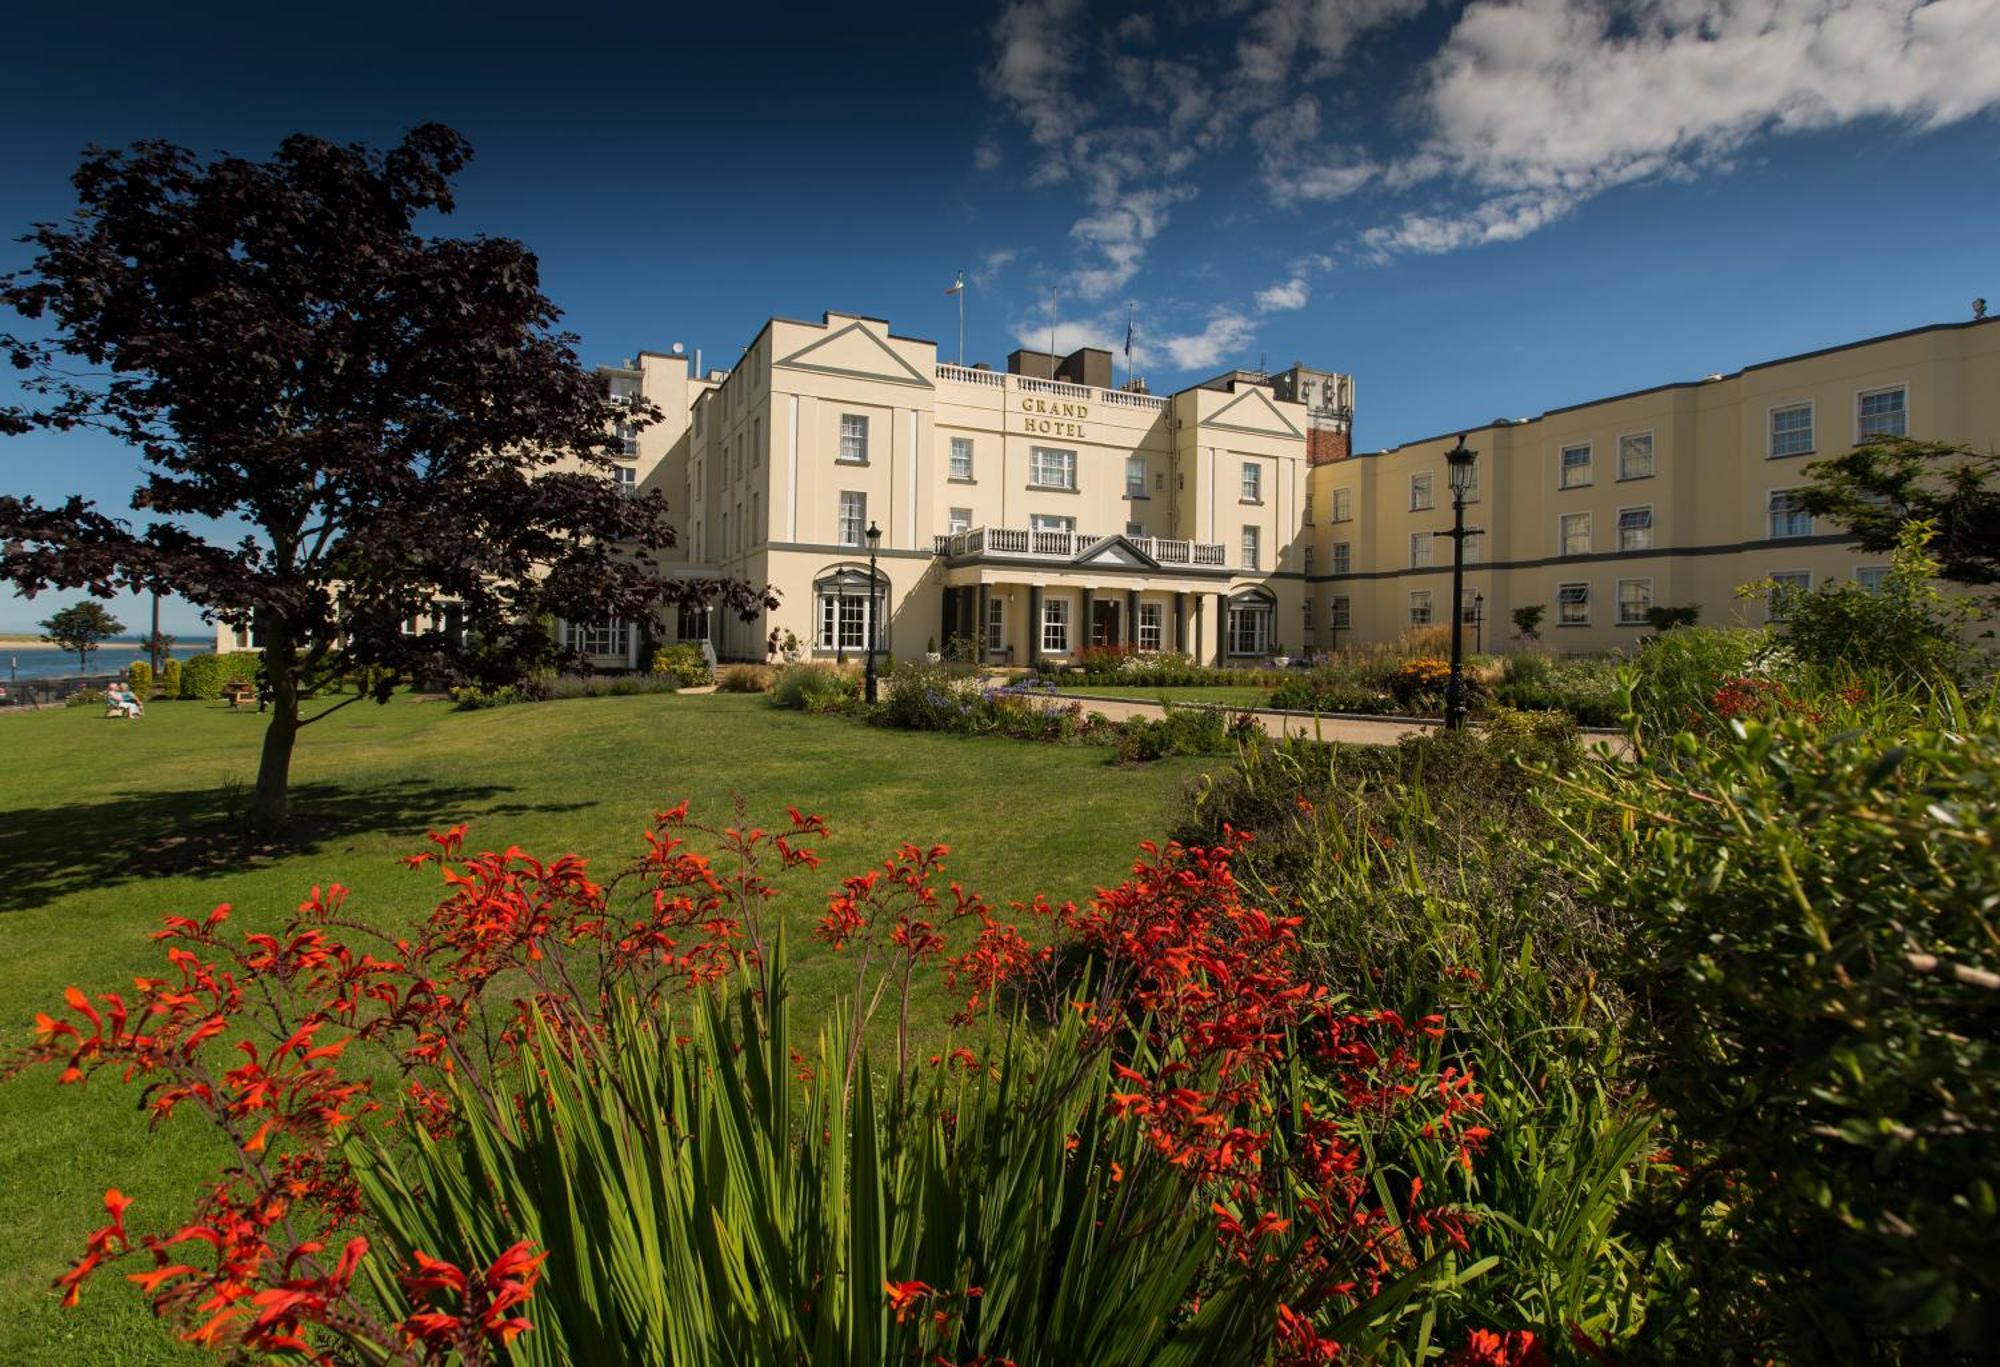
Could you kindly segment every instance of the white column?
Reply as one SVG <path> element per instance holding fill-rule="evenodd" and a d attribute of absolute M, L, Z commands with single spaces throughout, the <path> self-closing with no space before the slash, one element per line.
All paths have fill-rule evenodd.
<path fill-rule="evenodd" d="M 797 513 L 799 469 L 799 421 L 800 407 L 798 394 L 789 394 L 788 398 L 788 433 L 787 438 L 788 460 L 786 500 L 786 540 L 794 543 L 798 540 Z"/>
<path fill-rule="evenodd" d="M 910 549 L 922 549 L 919 544 L 919 529 L 917 525 L 918 495 L 918 478 L 922 464 L 918 450 L 919 414 L 915 408 L 908 412 L 907 523 L 907 544 Z"/>

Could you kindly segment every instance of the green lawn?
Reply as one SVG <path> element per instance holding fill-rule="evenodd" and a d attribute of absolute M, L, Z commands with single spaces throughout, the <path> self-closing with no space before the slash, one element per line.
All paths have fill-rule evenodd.
<path fill-rule="evenodd" d="M 276 926 L 314 882 L 347 883 L 356 915 L 407 923 L 435 902 L 435 874 L 412 874 L 397 863 L 430 829 L 469 819 L 475 848 L 518 843 L 534 854 L 576 851 L 612 866 L 635 854 L 651 812 L 688 796 L 695 814 L 726 819 L 733 793 L 748 800 L 752 819 L 781 820 L 787 802 L 825 814 L 833 830 L 823 870 L 793 885 L 794 963 L 806 1018 L 848 980 L 827 951 L 803 933 L 827 886 L 889 854 L 902 839 L 953 846 L 952 876 L 999 899 L 1082 894 L 1123 874 L 1139 840 L 1163 832 L 1175 791 L 1207 760 L 1112 768 L 1103 750 L 902 733 L 770 709 L 759 696 L 605 698 L 468 713 L 409 699 L 351 706 L 305 732 L 292 770 L 299 835 L 284 853 L 253 862 L 205 859 L 201 837 L 241 802 L 254 776 L 262 718 L 209 703 L 157 703 L 140 724 L 107 720 L 94 708 L 0 717 L 0 1027 L 23 1032 L 37 1010 L 55 1010 L 65 984 L 113 990 L 161 964 L 148 935 L 164 913 L 198 914 L 229 901 L 236 930 Z M 183 1214 L 192 1188 L 219 1160 L 213 1136 L 191 1115 L 151 1133 L 135 1110 L 136 1093 L 108 1075 L 86 1088 L 57 1088 L 51 1071 L 0 1082 L 0 1189 L 11 1236 L 0 1247 L 0 1364 L 173 1363 L 192 1361 L 144 1311 L 138 1290 L 111 1277 L 92 1282 L 79 1309 L 61 1313 L 47 1287 L 101 1217 L 101 1192 L 114 1184 L 136 1199 L 127 1224 L 141 1232 Z M 926 1023 L 935 1027 L 950 1005 L 927 1003 Z"/>
<path fill-rule="evenodd" d="M 1268 704 L 1269 690 L 1251 685 L 1192 685 L 1186 686 L 1106 685 L 1081 684 L 1060 688 L 1061 693 L 1143 701 L 1169 701 L 1179 703 L 1204 703 L 1238 707 L 1262 707 Z"/>

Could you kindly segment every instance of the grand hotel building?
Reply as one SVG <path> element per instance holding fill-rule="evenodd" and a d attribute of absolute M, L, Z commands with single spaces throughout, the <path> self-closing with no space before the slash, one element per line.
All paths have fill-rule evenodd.
<path fill-rule="evenodd" d="M 1370 454 L 1349 452 L 1354 386 L 1346 375 L 1299 366 L 1274 375 L 1232 371 L 1168 396 L 1113 388 L 1109 353 L 1014 353 L 1004 371 L 942 363 L 933 342 L 899 335 L 879 319 L 830 312 L 818 323 L 771 319 L 730 370 L 697 374 L 685 358 L 648 352 L 606 374 L 614 392 L 644 394 L 668 416 L 628 441 L 619 481 L 664 491 L 677 514 L 684 573 L 771 584 L 782 605 L 756 624 L 691 610 L 666 623 L 662 640 L 708 638 L 722 659 L 763 659 L 772 632 L 818 658 L 855 658 L 879 613 L 881 648 L 906 657 L 957 638 L 975 641 L 989 662 L 1032 666 L 1097 642 L 1184 651 L 1205 662 L 1247 662 L 1390 638 L 1449 618 L 1451 505 L 1444 456 L 1457 431 Z M 1766 577 L 1803 585 L 1879 574 L 1882 564 L 1790 503 L 1805 464 L 1877 432 L 2000 445 L 2000 319 L 1936 325 L 1465 430 L 1478 458 L 1464 599 L 1488 648 L 1511 643 L 1513 609 L 1542 604 L 1544 645 L 1573 653 L 1631 644 L 1651 604 L 1699 606 L 1704 623 L 1755 622 L 1765 609 L 1737 598 L 1736 586 Z M 640 664 L 640 633 L 628 624 L 563 624 L 565 634 L 604 667 Z M 880 528 L 872 594 L 865 531 Z"/>

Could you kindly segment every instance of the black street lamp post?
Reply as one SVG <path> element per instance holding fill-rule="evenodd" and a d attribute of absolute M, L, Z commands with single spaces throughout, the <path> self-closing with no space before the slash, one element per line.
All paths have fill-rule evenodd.
<path fill-rule="evenodd" d="M 876 663 L 879 635 L 880 592 L 877 576 L 877 550 L 881 536 L 880 528 L 871 520 L 865 533 L 869 551 L 869 572 L 870 594 L 868 613 L 868 644 L 865 668 L 865 701 L 872 706 L 878 700 L 878 679 Z"/>
<path fill-rule="evenodd" d="M 1472 483 L 1477 452 L 1464 446 L 1464 434 L 1459 434 L 1455 447 L 1445 454 L 1453 498 L 1454 526 L 1451 531 L 1433 533 L 1453 540 L 1453 566 L 1451 608 L 1451 649 L 1450 672 L 1446 690 L 1444 723 L 1447 729 L 1457 730 L 1463 727 L 1466 711 L 1462 653 L 1464 541 L 1468 533 L 1464 520 L 1465 496 Z"/>
<path fill-rule="evenodd" d="M 1475 627 L 1475 653 L 1483 653 L 1483 593 L 1475 592 L 1473 603 L 1473 623 Z"/>

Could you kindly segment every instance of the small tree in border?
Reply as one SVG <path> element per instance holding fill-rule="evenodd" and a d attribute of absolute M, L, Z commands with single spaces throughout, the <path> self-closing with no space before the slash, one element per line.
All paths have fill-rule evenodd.
<path fill-rule="evenodd" d="M 452 179 L 472 154 L 456 131 L 428 123 L 385 153 L 294 134 L 267 163 L 220 155 L 208 163 L 165 141 L 88 152 L 73 179 L 80 206 L 70 225 L 38 224 L 24 240 L 39 250 L 29 269 L 0 277 L 0 301 L 46 329 L 45 337 L 0 336 L 32 404 L 0 411 L 0 431 L 99 429 L 136 447 L 146 467 L 131 507 L 152 519 L 138 529 L 74 497 L 56 507 L 0 495 L 0 575 L 30 594 L 49 587 L 177 592 L 223 621 L 259 626 L 273 699 L 250 818 L 263 831 L 285 822 L 290 761 L 299 729 L 334 709 L 304 717 L 300 702 L 348 671 L 366 670 L 381 701 L 401 678 L 444 675 L 494 687 L 574 658 L 549 638 L 543 619 L 645 621 L 664 604 L 722 599 L 749 621 L 776 598 L 737 582 L 667 579 L 654 557 L 675 542 L 662 495 L 622 493 L 607 475 L 621 435 L 658 417 L 649 404 L 619 404 L 582 368 L 526 246 L 508 239 L 424 237 L 417 218 L 453 209 Z M 206 535 L 209 521 L 248 523 L 255 533 L 233 543 Z"/>
<path fill-rule="evenodd" d="M 79 656 L 79 673 L 88 674 L 88 656 L 98 648 L 99 643 L 123 630 L 123 624 L 113 616 L 97 601 L 84 600 L 59 610 L 39 624 L 46 634 L 41 638 Z"/>
<path fill-rule="evenodd" d="M 1867 552 L 1888 553 L 1898 549 L 1906 523 L 1925 522 L 1936 530 L 1928 552 L 1937 562 L 1936 574 L 1951 581 L 1978 586 L 2000 585 L 2000 454 L 1978 452 L 1969 445 L 1878 435 L 1843 455 L 1810 463 L 1804 471 L 1812 482 L 1794 492 L 1795 503 L 1815 517 L 1827 517 L 1854 534 Z"/>
<path fill-rule="evenodd" d="M 1517 637 L 1525 642 L 1539 639 L 1539 627 L 1546 610 L 1545 605 L 1538 604 L 1515 608 L 1510 616 L 1517 630 Z"/>
<path fill-rule="evenodd" d="M 1683 627 L 1696 625 L 1700 615 L 1700 605 L 1673 606 L 1653 605 L 1646 609 L 1645 617 L 1649 627 L 1656 633 L 1662 633 Z"/>

